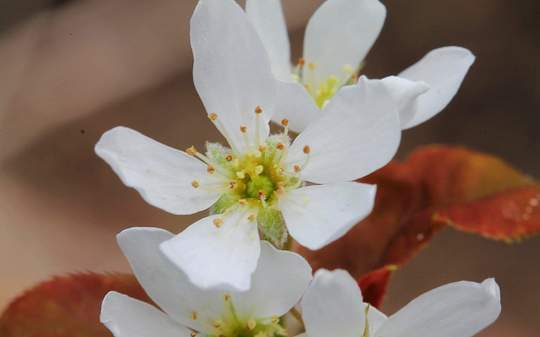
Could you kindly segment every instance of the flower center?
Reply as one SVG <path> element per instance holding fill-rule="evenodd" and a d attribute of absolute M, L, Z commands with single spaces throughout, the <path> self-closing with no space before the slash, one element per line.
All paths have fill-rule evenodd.
<path fill-rule="evenodd" d="M 315 63 L 311 62 L 306 64 L 306 61 L 301 57 L 293 71 L 292 77 L 298 82 L 304 85 L 309 94 L 312 96 L 316 104 L 319 108 L 323 108 L 325 105 L 335 94 L 342 86 L 356 83 L 361 66 L 356 69 L 347 64 L 342 67 L 342 74 L 331 75 L 326 79 L 316 83 L 310 81 L 309 78 L 313 78 L 312 74 L 316 72 L 317 66 Z"/>
<path fill-rule="evenodd" d="M 225 308 L 223 316 L 213 322 L 213 331 L 207 336 L 212 337 L 266 337 L 285 336 L 286 332 L 280 322 L 279 317 L 263 318 L 241 317 L 237 314 L 232 299 L 229 295 L 225 295 Z"/>
<path fill-rule="evenodd" d="M 220 193 L 220 198 L 211 208 L 211 213 L 227 215 L 231 211 L 240 209 L 248 213 L 248 220 L 257 223 L 263 239 L 268 240 L 278 247 L 282 247 L 287 241 L 288 236 L 283 217 L 279 209 L 279 197 L 288 191 L 303 186 L 299 174 L 309 162 L 310 148 L 306 145 L 303 150 L 306 156 L 303 162 L 292 165 L 286 161 L 290 142 L 288 134 L 288 122 L 285 118 L 281 123 L 284 128 L 284 133 L 272 135 L 262 141 L 257 139 L 255 143 L 246 138 L 247 149 L 241 152 L 221 145 L 217 143 L 207 143 L 207 150 L 205 154 L 200 153 L 193 146 L 185 151 L 189 154 L 196 157 L 207 164 L 208 177 L 201 181 L 195 179 L 192 183 L 193 188 L 206 190 L 213 193 Z M 211 113 L 208 117 L 218 126 L 219 120 L 217 114 Z M 223 223 L 223 219 L 217 218 L 213 223 L 219 228 Z M 241 125 L 239 130 L 247 136 L 247 127 Z M 257 107 L 254 112 L 259 113 L 261 108 Z"/>

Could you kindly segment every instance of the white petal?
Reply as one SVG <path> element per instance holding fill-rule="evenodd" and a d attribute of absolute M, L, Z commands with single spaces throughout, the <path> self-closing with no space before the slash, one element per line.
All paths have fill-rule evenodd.
<path fill-rule="evenodd" d="M 319 249 L 342 236 L 356 224 L 370 213 L 374 205 L 376 186 L 352 182 L 345 182 L 336 184 L 320 185 L 314 185 L 293 190 L 280 199 L 280 207 L 290 234 L 300 244 L 313 250 Z"/>
<path fill-rule="evenodd" d="M 387 164 L 395 154 L 399 145 L 401 134 L 400 120 L 397 107 L 384 84 L 378 80 L 371 81 L 362 76 L 357 85 L 344 87 L 339 90 L 323 111 L 323 116 L 312 123 L 297 137 L 289 150 L 287 163 L 291 164 L 296 163 L 301 164 L 305 162 L 306 156 L 303 152 L 304 146 L 309 146 L 311 151 L 307 165 L 301 172 L 301 179 L 317 183 L 327 183 L 354 180 L 364 176 Z"/>
<path fill-rule="evenodd" d="M 192 214 L 208 208 L 219 199 L 219 193 L 209 192 L 203 188 L 194 188 L 191 183 L 196 180 L 203 184 L 210 179 L 206 171 L 206 165 L 183 152 L 169 147 L 128 128 L 122 127 L 117 127 L 103 134 L 95 147 L 95 153 L 109 164 L 125 185 L 136 189 L 149 204 L 174 214 Z"/>
<path fill-rule="evenodd" d="M 373 337 L 401 337 L 405 336 L 426 337 L 471 337 L 492 323 L 498 316 L 501 309 L 498 285 L 492 280 L 488 280 L 481 284 L 465 281 L 448 284 L 430 291 L 418 297 L 388 319 Z"/>
<path fill-rule="evenodd" d="M 399 74 L 399 77 L 414 81 L 421 81 L 425 82 L 430 86 L 430 90 L 424 94 L 418 97 L 418 101 L 412 112 L 407 113 L 413 116 L 404 127 L 405 129 L 413 127 L 429 119 L 445 108 L 457 92 L 464 78 L 476 58 L 469 50 L 459 47 L 443 47 L 432 51 L 425 56 L 418 62 Z"/>
<path fill-rule="evenodd" d="M 272 73 L 267 53 L 255 30 L 249 21 L 244 11 L 232 0 L 202 0 L 198 4 L 191 20 L 191 43 L 194 55 L 193 77 L 196 88 L 207 111 L 218 115 L 218 127 L 227 139 L 232 147 L 240 151 L 245 149 L 244 135 L 240 132 L 240 126 L 247 126 L 250 142 L 255 142 L 256 119 L 260 119 L 259 126 L 261 140 L 268 134 L 268 123 L 272 114 L 275 97 L 275 79 Z M 256 118 L 255 109 L 258 105 L 265 111 Z"/>
<path fill-rule="evenodd" d="M 283 119 L 287 119 L 289 122 L 289 129 L 293 131 L 300 132 L 304 130 L 307 126 L 309 124 L 322 116 L 322 112 L 316 105 L 314 100 L 305 89 L 302 85 L 294 82 L 289 83 L 285 82 L 278 82 L 278 91 L 277 98 L 273 120 L 279 124 Z"/>
<path fill-rule="evenodd" d="M 247 291 L 250 287 L 251 276 L 256 268 L 260 253 L 260 244 L 256 221 L 249 221 L 249 213 L 242 211 L 235 211 L 225 215 L 213 215 L 197 221 L 175 237 L 161 244 L 161 249 L 165 256 L 185 272 L 193 283 L 202 288 L 216 288 L 227 290 Z M 213 221 L 222 221 L 218 228 Z"/>
<path fill-rule="evenodd" d="M 109 292 L 104 298 L 101 309 L 100 321 L 108 328 L 115 337 L 153 337 L 157 336 L 164 337 L 170 337 L 189 336 L 190 330 L 180 325 L 152 306 L 148 304 L 121 294 L 114 292 Z"/>
<path fill-rule="evenodd" d="M 380 33 L 386 16 L 386 8 L 377 0 L 326 0 L 309 20 L 306 30 L 304 44 L 304 57 L 307 63 L 313 63 L 317 66 L 314 71 L 309 71 L 307 67 L 304 73 L 304 83 L 310 83 L 316 86 L 323 81 L 327 80 L 330 76 L 336 76 L 343 84 L 351 75 L 342 68 L 347 65 L 356 68 L 364 58 Z"/>
<path fill-rule="evenodd" d="M 369 333 L 369 336 L 375 336 L 376 331 L 381 327 L 384 322 L 388 319 L 386 315 L 381 312 L 376 308 L 368 304 L 365 304 L 365 308 L 366 310 L 368 306 L 367 317 Z"/>
<path fill-rule="evenodd" d="M 418 106 L 418 97 L 426 92 L 431 88 L 425 82 L 408 80 L 397 76 L 389 76 L 381 80 L 388 89 L 390 94 L 396 103 L 399 111 L 401 124 L 402 128 L 404 128 L 415 117 Z"/>
<path fill-rule="evenodd" d="M 310 286 L 307 290 L 301 302 L 302 314 L 307 334 L 310 337 L 326 337 L 330 336 L 349 337 L 357 337 L 363 335 L 365 324 L 365 311 L 360 290 L 354 279 L 345 270 L 336 270 L 332 272 L 324 269 L 320 269 L 316 273 Z"/>
<path fill-rule="evenodd" d="M 300 299 L 312 278 L 312 271 L 310 266 L 306 260 L 301 256 L 293 252 L 278 250 L 266 241 L 261 241 L 261 255 L 259 260 L 257 269 L 253 275 L 251 288 L 248 292 L 232 294 L 237 312 L 240 316 L 249 318 L 254 317 L 264 317 L 281 316 L 288 312 Z"/>
<path fill-rule="evenodd" d="M 284 81 L 291 81 L 291 72 L 290 47 L 287 29 L 285 19 L 282 8 L 281 0 L 246 0 L 246 12 L 248 16 L 259 36 L 269 56 L 273 71 L 277 78 Z"/>
<path fill-rule="evenodd" d="M 165 241 L 172 239 L 174 235 L 167 231 L 156 228 L 130 228 L 119 233 L 117 237 L 119 245 L 127 258 L 137 279 L 154 302 L 179 323 L 199 331 L 212 332 L 211 320 L 221 316 L 223 310 L 223 292 L 200 289 L 191 283 L 185 274 L 160 253 L 159 245 Z M 192 313 L 196 313 L 197 319 L 192 319 Z"/>

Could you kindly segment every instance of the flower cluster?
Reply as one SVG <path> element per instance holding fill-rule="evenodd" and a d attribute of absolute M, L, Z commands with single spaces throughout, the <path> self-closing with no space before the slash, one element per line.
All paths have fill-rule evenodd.
<path fill-rule="evenodd" d="M 103 303 L 101 320 L 117 337 L 146 336 L 278 337 L 287 335 L 285 314 L 292 312 L 301 316 L 295 305 L 300 301 L 305 333 L 311 337 L 334 335 L 357 337 L 428 336 L 470 336 L 492 322 L 500 311 L 499 290 L 493 279 L 481 283 L 464 282 L 447 285 L 421 296 L 390 318 L 362 302 L 362 296 L 354 280 L 344 271 L 318 271 L 313 280 L 308 263 L 299 255 L 286 251 L 293 240 L 314 251 L 338 239 L 372 211 L 377 187 L 355 181 L 387 164 L 398 149 L 402 130 L 423 122 L 442 110 L 456 93 L 474 58 L 469 51 L 455 46 L 437 49 L 397 76 L 374 80 L 360 75 L 366 54 L 380 32 L 385 16 L 385 8 L 378 0 L 326 0 L 312 17 L 307 26 L 303 58 L 291 67 L 289 45 L 280 0 L 247 0 L 245 11 L 232 0 L 200 0 L 191 19 L 191 42 L 194 55 L 193 78 L 209 120 L 220 132 L 227 144 L 209 143 L 200 152 L 194 145 L 183 151 L 171 148 L 128 128 L 118 127 L 105 133 L 96 146 L 96 153 L 107 162 L 127 186 L 134 187 L 149 204 L 176 215 L 192 214 L 208 209 L 210 213 L 177 235 L 154 228 L 131 228 L 119 234 L 118 240 L 138 279 L 152 299 L 163 311 L 117 293 L 109 293 Z M 270 133 L 272 120 L 279 131 Z"/>

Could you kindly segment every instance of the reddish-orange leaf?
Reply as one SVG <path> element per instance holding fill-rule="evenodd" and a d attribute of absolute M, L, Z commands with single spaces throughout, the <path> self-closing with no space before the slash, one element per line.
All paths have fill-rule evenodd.
<path fill-rule="evenodd" d="M 361 289 L 364 301 L 376 307 L 380 307 L 382 303 L 385 294 L 386 294 L 388 282 L 393 271 L 397 269 L 395 265 L 389 265 L 381 268 L 368 273 L 364 275 L 360 278 L 358 282 Z"/>
<path fill-rule="evenodd" d="M 375 207 L 371 215 L 355 227 L 343 238 L 321 250 L 313 252 L 301 247 L 296 248 L 310 260 L 314 268 L 345 268 L 358 278 L 369 272 L 387 265 L 403 265 L 429 242 L 435 233 L 446 225 L 464 231 L 481 235 L 488 238 L 506 241 L 515 241 L 540 232 L 540 185 L 535 180 L 520 172 L 496 157 L 458 147 L 430 146 L 416 150 L 405 162 L 394 161 L 362 181 L 379 185 Z"/>
<path fill-rule="evenodd" d="M 149 301 L 144 291 L 132 275 L 116 274 L 101 275 L 97 274 L 77 274 L 69 276 L 54 278 L 35 287 L 13 301 L 0 318 L 0 336 L 5 337 L 108 337 L 112 335 L 99 322 L 99 316 L 102 299 L 108 291 L 114 290 L 142 300 Z"/>

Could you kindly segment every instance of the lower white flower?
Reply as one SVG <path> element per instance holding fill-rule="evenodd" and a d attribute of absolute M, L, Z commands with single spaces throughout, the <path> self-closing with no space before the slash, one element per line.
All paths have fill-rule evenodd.
<path fill-rule="evenodd" d="M 479 283 L 463 281 L 444 285 L 419 296 L 396 313 L 388 317 L 373 307 L 363 302 L 361 291 L 355 281 L 346 271 L 340 270 L 332 271 L 318 270 L 301 303 L 302 314 L 307 337 L 326 337 L 330 336 L 343 337 L 471 337 L 495 321 L 501 311 L 499 286 L 492 278 Z"/>
<path fill-rule="evenodd" d="M 378 0 L 325 0 L 311 17 L 305 31 L 303 55 L 296 66 L 292 66 L 290 60 L 290 48 L 285 21 L 280 0 L 246 0 L 246 11 L 269 55 L 274 73 L 282 82 L 278 89 L 283 100 L 280 100 L 274 119 L 289 118 L 292 130 L 301 131 L 314 119 L 328 112 L 324 107 L 330 102 L 343 86 L 355 85 L 365 57 L 381 32 L 386 16 L 386 7 Z M 433 50 L 419 61 L 396 76 L 385 78 L 397 101 L 402 103 L 400 107 L 402 129 L 411 128 L 429 119 L 445 108 L 457 92 L 475 57 L 468 49 L 451 46 Z M 305 109 L 289 109 L 300 105 Z"/>
<path fill-rule="evenodd" d="M 163 311 L 159 310 L 151 305 L 115 292 L 109 292 L 103 301 L 100 319 L 116 337 L 194 337 L 200 334 L 203 337 L 268 337 L 283 336 L 285 332 L 280 319 L 284 315 L 297 303 L 311 280 L 311 267 L 301 256 L 291 252 L 277 250 L 267 243 L 263 243 L 259 263 L 252 277 L 252 288 L 246 292 L 226 292 L 214 290 L 203 290 L 193 285 L 181 271 L 160 254 L 159 245 L 174 236 L 165 230 L 150 228 L 131 228 L 118 234 L 118 242 L 129 262 L 137 279 L 150 297 Z"/>
<path fill-rule="evenodd" d="M 375 186 L 353 182 L 386 164 L 394 155 L 400 142 L 401 128 L 396 104 L 391 100 L 385 85 L 361 77 L 359 85 L 342 89 L 326 107 L 330 113 L 312 123 L 293 141 L 288 137 L 288 120 L 282 120 L 283 132 L 269 136 L 269 122 L 274 110 L 272 102 L 281 98 L 275 96 L 275 82 L 263 47 L 242 9 L 233 0 L 202 0 L 197 7 L 191 22 L 192 46 L 195 54 L 194 75 L 195 84 L 212 122 L 227 140 L 228 147 L 209 142 L 204 153 L 192 147 L 185 152 L 172 149 L 128 128 L 119 127 L 105 133 L 96 146 L 96 153 L 109 164 L 125 184 L 136 189 L 148 203 L 174 214 L 191 214 L 210 208 L 212 214 L 193 224 L 177 236 L 160 245 L 164 254 L 183 270 L 194 283 L 203 288 L 218 287 L 240 290 L 249 290 L 251 275 L 256 266 L 260 248 L 260 235 L 278 247 L 283 246 L 289 234 L 302 245 L 312 249 L 318 249 L 344 235 L 348 230 L 371 212 L 374 203 Z"/>

